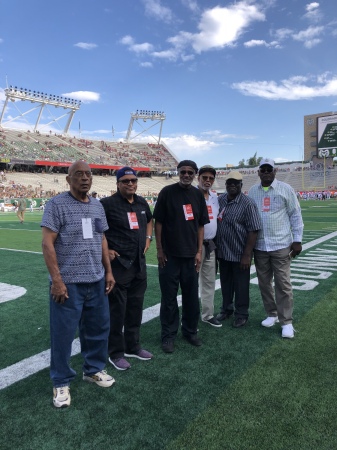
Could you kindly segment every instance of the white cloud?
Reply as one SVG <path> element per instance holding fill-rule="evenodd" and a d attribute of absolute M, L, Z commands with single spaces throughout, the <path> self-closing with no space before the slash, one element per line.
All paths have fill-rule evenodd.
<path fill-rule="evenodd" d="M 315 2 L 314 2 L 307 4 L 306 7 L 305 6 L 306 12 L 303 17 L 313 22 L 315 22 L 319 21 L 322 17 L 322 15 L 319 9 L 319 3 Z"/>
<path fill-rule="evenodd" d="M 255 96 L 270 100 L 304 100 L 321 97 L 326 97 L 337 96 L 337 75 L 333 76 L 327 72 L 318 76 L 296 76 L 283 80 L 279 83 L 272 81 L 246 81 L 232 84 L 232 88 L 237 90 L 247 96 Z"/>
<path fill-rule="evenodd" d="M 80 42 L 75 44 L 74 45 L 74 46 L 85 50 L 91 50 L 97 47 L 97 45 L 93 43 L 88 43 Z"/>
<path fill-rule="evenodd" d="M 265 15 L 259 10 L 257 6 L 244 1 L 225 7 L 218 6 L 205 11 L 202 15 L 198 27 L 200 31 L 198 34 L 194 34 L 192 38 L 193 42 L 192 45 L 195 51 L 198 53 L 212 49 L 222 48 L 229 45 L 233 45 L 252 22 L 265 20 Z"/>
<path fill-rule="evenodd" d="M 199 53 L 215 49 L 220 49 L 229 46 L 233 46 L 246 29 L 255 21 L 265 21 L 265 14 L 255 5 L 251 5 L 249 1 L 242 1 L 227 7 L 222 7 L 218 6 L 204 11 L 201 16 L 198 26 L 199 32 L 195 33 L 181 31 L 177 34 L 167 39 L 167 41 L 172 47 L 166 50 L 157 51 L 152 53 L 153 57 L 175 61 L 180 58 L 186 60 L 186 48 L 191 46 L 195 53 Z M 187 59 L 190 60 L 190 55 Z"/>
<path fill-rule="evenodd" d="M 277 41 L 267 42 L 264 40 L 251 40 L 244 43 L 244 46 L 248 48 L 259 46 L 264 46 L 268 48 L 272 47 L 277 48 L 281 48 L 281 47 Z"/>
<path fill-rule="evenodd" d="M 171 22 L 173 18 L 173 15 L 171 9 L 162 5 L 160 0 L 142 0 L 145 7 L 145 13 L 150 17 L 152 17 L 158 20 L 161 20 L 165 22 Z"/>
<path fill-rule="evenodd" d="M 129 50 L 134 52 L 137 53 L 148 53 L 152 52 L 154 48 L 152 44 L 146 42 L 140 44 L 136 44 L 132 36 L 128 35 L 127 35 L 120 39 L 120 43 L 127 46 Z"/>
<path fill-rule="evenodd" d="M 199 11 L 199 7 L 196 1 L 194 0 L 182 0 L 182 4 L 192 11 L 193 12 L 197 12 Z"/>
<path fill-rule="evenodd" d="M 141 65 L 139 66 L 146 68 L 152 68 L 153 66 L 154 65 L 150 62 L 143 62 L 139 64 Z"/>
<path fill-rule="evenodd" d="M 277 40 L 281 41 L 289 37 L 293 34 L 293 30 L 286 28 L 281 28 L 276 30 L 272 33 L 276 38 Z"/>
<path fill-rule="evenodd" d="M 321 40 L 319 37 L 323 32 L 324 31 L 324 27 L 323 26 L 319 26 L 315 27 L 311 26 L 304 30 L 300 31 L 299 33 L 295 34 L 292 35 L 293 39 L 299 41 L 303 42 L 305 47 L 307 48 L 311 48 L 321 42 Z"/>
<path fill-rule="evenodd" d="M 84 103 L 98 102 L 100 99 L 100 94 L 96 92 L 88 91 L 73 91 L 75 92 L 71 92 L 62 94 L 63 97 L 68 97 L 76 100 L 80 100 Z"/>
<path fill-rule="evenodd" d="M 168 146 L 177 156 L 186 157 L 186 155 L 193 155 L 201 153 L 208 152 L 220 145 L 215 142 L 208 140 L 202 139 L 196 136 L 192 135 L 185 134 L 185 135 L 176 136 L 172 137 L 165 137 L 163 140 Z"/>

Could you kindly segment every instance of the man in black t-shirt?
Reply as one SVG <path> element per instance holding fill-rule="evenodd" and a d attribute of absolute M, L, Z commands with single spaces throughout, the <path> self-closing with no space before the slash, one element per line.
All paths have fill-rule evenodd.
<path fill-rule="evenodd" d="M 201 342 L 197 335 L 197 326 L 200 312 L 198 294 L 198 273 L 200 268 L 204 231 L 204 224 L 209 223 L 207 208 L 203 195 L 199 190 L 192 187 L 192 183 L 198 169 L 194 161 L 184 160 L 179 163 L 177 167 L 179 178 L 179 183 L 164 187 L 159 194 L 154 212 L 159 278 L 161 293 L 161 306 L 160 313 L 162 348 L 165 353 L 172 353 L 174 349 L 174 340 L 177 334 L 179 326 L 179 313 L 177 299 L 177 293 L 180 284 L 182 296 L 182 335 L 191 345 L 200 346 Z"/>

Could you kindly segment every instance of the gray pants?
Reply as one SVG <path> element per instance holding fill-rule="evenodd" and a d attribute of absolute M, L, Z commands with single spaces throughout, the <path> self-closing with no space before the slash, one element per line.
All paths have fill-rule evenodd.
<path fill-rule="evenodd" d="M 207 320 L 214 317 L 214 302 L 215 280 L 215 270 L 216 264 L 215 251 L 210 252 L 210 260 L 205 260 L 205 247 L 203 244 L 202 251 L 202 260 L 200 269 L 199 274 L 199 294 L 201 299 L 202 313 L 202 319 Z"/>
<path fill-rule="evenodd" d="M 278 316 L 281 325 L 291 324 L 293 311 L 293 296 L 292 287 L 290 279 L 290 266 L 291 260 L 289 256 L 290 247 L 282 249 L 268 252 L 266 251 L 254 250 L 254 259 L 258 278 L 258 282 L 264 306 L 267 316 L 272 317 Z M 274 288 L 273 285 L 273 277 L 274 279 Z"/>

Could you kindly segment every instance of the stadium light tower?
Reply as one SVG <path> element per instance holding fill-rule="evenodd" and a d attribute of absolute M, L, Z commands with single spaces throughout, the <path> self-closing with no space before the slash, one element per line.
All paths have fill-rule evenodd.
<path fill-rule="evenodd" d="M 137 110 L 133 113 L 131 113 L 131 117 L 126 137 L 126 141 L 130 143 L 130 139 L 133 128 L 135 120 L 137 123 L 143 130 L 131 139 L 134 139 L 141 134 L 142 134 L 158 124 L 160 124 L 160 128 L 158 138 L 152 137 L 156 140 L 158 144 L 160 143 L 162 131 L 163 123 L 166 118 L 166 114 L 162 111 L 143 110 Z M 138 121 L 142 120 L 145 124 L 149 120 L 155 122 L 146 128 Z"/>
<path fill-rule="evenodd" d="M 39 110 L 37 119 L 34 128 L 34 132 L 36 131 L 39 125 L 43 110 L 48 105 L 56 108 L 61 107 L 67 111 L 66 113 L 59 116 L 43 126 L 47 126 L 55 122 L 57 122 L 68 114 L 69 116 L 63 131 L 66 135 L 68 131 L 75 113 L 81 107 L 81 101 L 45 93 L 38 91 L 32 91 L 25 88 L 14 86 L 10 86 L 5 89 L 5 101 L 0 118 L 0 126 L 5 125 L 21 117 L 21 118 L 35 110 Z M 12 118 L 3 124 L 4 115 L 9 101 L 16 102 L 16 100 L 25 101 L 30 101 L 31 103 L 36 104 L 33 108 L 23 113 L 21 113 L 17 116 Z"/>

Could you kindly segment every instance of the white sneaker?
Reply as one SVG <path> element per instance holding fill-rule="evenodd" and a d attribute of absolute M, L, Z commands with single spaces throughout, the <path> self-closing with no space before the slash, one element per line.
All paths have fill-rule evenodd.
<path fill-rule="evenodd" d="M 279 322 L 277 315 L 276 317 L 273 316 L 274 317 L 269 316 L 271 317 L 268 317 L 264 320 L 261 323 L 262 326 L 267 327 L 271 327 L 275 325 L 275 324 Z"/>
<path fill-rule="evenodd" d="M 282 338 L 293 338 L 294 336 L 294 331 L 295 331 L 292 324 L 285 324 L 287 325 L 282 325 Z"/>
<path fill-rule="evenodd" d="M 62 408 L 70 406 L 71 401 L 70 390 L 69 386 L 62 386 L 64 387 L 53 388 L 53 402 L 54 406 L 58 408 Z"/>
<path fill-rule="evenodd" d="M 107 374 L 108 373 L 104 370 L 100 371 L 95 374 L 91 375 L 87 375 L 83 374 L 83 380 L 90 382 L 96 383 L 98 385 L 102 387 L 109 387 L 115 383 L 115 379 L 111 376 Z"/>

